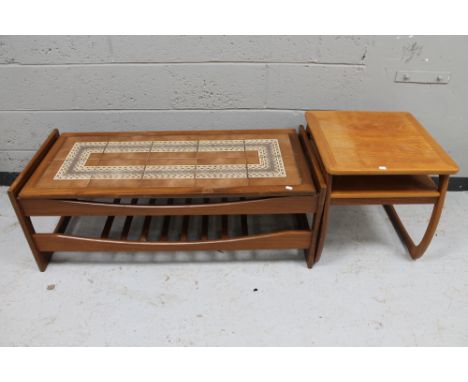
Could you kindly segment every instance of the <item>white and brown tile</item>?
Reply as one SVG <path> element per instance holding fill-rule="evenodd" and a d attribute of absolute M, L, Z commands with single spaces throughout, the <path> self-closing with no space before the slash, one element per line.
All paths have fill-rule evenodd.
<path fill-rule="evenodd" d="M 259 163 L 255 165 L 251 163 L 247 164 L 248 178 L 267 178 L 286 177 L 286 173 L 278 141 L 277 139 L 249 139 L 245 141 L 245 151 L 257 151 L 258 155 Z"/>
<path fill-rule="evenodd" d="M 107 179 L 219 179 L 269 178 L 286 177 L 286 172 L 282 157 L 281 150 L 277 139 L 257 139 L 227 140 L 143 141 L 81 142 L 76 142 L 69 152 L 60 168 L 54 176 L 54 180 Z M 150 156 L 157 153 L 167 153 L 168 160 L 160 159 L 158 163 L 151 163 Z M 246 150 L 250 153 L 257 152 L 258 161 L 246 162 Z M 199 154 L 198 162 L 192 154 L 186 156 L 193 157 L 192 161 L 179 157 L 180 153 L 195 153 Z M 110 154 L 122 154 L 118 159 L 110 160 L 103 160 Z M 101 160 L 88 162 L 91 154 L 93 157 L 99 153 Z M 126 165 L 125 160 L 126 156 L 128 160 Z"/>

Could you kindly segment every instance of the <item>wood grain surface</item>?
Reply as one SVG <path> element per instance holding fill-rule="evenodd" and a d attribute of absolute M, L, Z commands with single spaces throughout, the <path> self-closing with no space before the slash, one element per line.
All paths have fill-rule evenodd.
<path fill-rule="evenodd" d="M 335 175 L 433 174 L 454 174 L 459 170 L 457 165 L 427 131 L 410 113 L 402 112 L 335 111 L 307 111 L 306 118 L 328 174 Z"/>

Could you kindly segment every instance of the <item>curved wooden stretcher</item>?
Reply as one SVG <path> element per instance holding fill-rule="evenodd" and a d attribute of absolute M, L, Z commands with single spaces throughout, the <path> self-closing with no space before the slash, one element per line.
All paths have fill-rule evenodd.
<path fill-rule="evenodd" d="M 445 175 L 441 175 L 439 178 L 439 195 L 433 207 L 428 226 L 420 242 L 416 245 L 407 231 L 396 211 L 393 205 L 384 205 L 385 210 L 402 241 L 406 246 L 412 258 L 417 259 L 423 255 L 431 242 L 434 235 L 441 216 L 448 185 L 449 176 Z"/>

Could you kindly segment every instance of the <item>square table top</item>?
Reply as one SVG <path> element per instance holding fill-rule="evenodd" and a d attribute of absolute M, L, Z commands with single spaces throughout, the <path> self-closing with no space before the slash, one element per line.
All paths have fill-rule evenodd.
<path fill-rule="evenodd" d="M 64 133 L 58 139 L 20 192 L 19 198 L 65 198 L 88 197 L 98 198 L 137 197 L 150 197 L 245 196 L 313 194 L 315 190 L 295 129 L 273 129 L 268 130 L 197 131 L 106 133 Z"/>
<path fill-rule="evenodd" d="M 332 111 L 308 111 L 305 116 L 327 172 L 332 175 L 377 175 L 452 174 L 458 172 L 458 166 L 427 131 L 409 112 Z"/>

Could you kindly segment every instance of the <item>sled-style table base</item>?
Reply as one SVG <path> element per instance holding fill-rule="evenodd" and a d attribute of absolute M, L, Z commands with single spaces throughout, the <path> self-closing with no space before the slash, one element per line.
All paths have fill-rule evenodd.
<path fill-rule="evenodd" d="M 330 205 L 359 205 L 372 204 L 383 205 L 393 225 L 414 260 L 421 257 L 429 245 L 434 234 L 440 218 L 447 190 L 449 175 L 458 172 L 458 167 L 454 162 L 411 114 L 395 112 L 310 111 L 306 113 L 307 130 L 301 129 L 302 141 L 307 142 L 308 154 L 316 158 L 322 171 L 324 185 L 327 189 L 318 242 L 316 247 L 315 262 L 319 260 L 324 245 L 328 221 Z M 405 228 L 394 207 L 397 204 L 432 204 L 433 208 L 427 229 L 419 244 L 415 244 Z M 432 181 L 431 175 L 439 176 L 438 186 Z"/>

